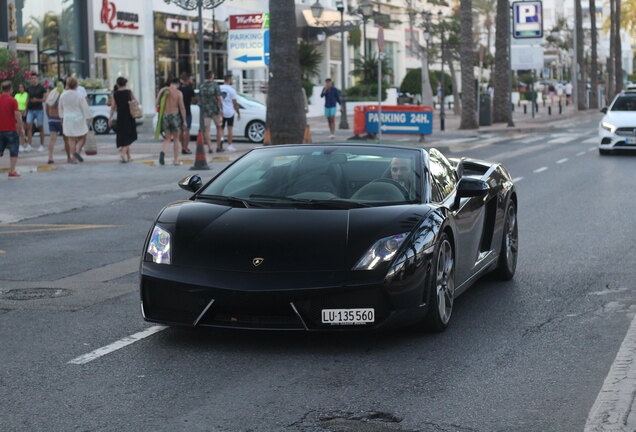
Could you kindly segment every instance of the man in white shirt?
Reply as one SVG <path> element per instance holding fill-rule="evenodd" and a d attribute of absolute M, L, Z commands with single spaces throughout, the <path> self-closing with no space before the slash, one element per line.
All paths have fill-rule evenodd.
<path fill-rule="evenodd" d="M 227 140 L 228 144 L 227 151 L 235 151 L 236 149 L 233 145 L 233 134 L 234 116 L 236 115 L 240 121 L 240 116 L 239 105 L 237 99 L 237 91 L 232 87 L 233 79 L 231 72 L 229 70 L 226 75 L 224 84 L 220 86 L 220 90 L 223 103 L 223 109 L 222 132 L 227 124 L 228 136 Z"/>

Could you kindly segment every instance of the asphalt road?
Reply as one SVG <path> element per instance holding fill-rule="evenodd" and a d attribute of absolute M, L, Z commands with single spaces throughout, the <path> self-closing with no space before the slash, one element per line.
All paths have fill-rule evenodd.
<path fill-rule="evenodd" d="M 175 188 L 159 190 L 139 180 L 135 197 L 105 193 L 81 187 L 82 171 L 41 172 L 23 180 L 28 187 L 53 188 L 59 182 L 90 204 L 0 227 L 0 430 L 5 431 L 332 431 L 336 432 L 457 431 L 582 431 L 588 415 L 636 311 L 635 276 L 636 232 L 633 227 L 636 154 L 601 157 L 590 139 L 595 136 L 598 118 L 567 122 L 552 133 L 503 135 L 436 144 L 445 154 L 503 161 L 517 180 L 519 200 L 520 251 L 517 274 L 511 283 L 482 279 L 456 301 L 452 325 L 442 335 L 422 334 L 408 329 L 376 334 L 303 334 L 166 328 L 138 341 L 125 338 L 152 327 L 140 317 L 136 269 L 144 238 L 157 211 L 170 201 L 188 198 L 188 194 Z M 131 184 L 137 178 L 161 177 L 161 184 L 177 180 L 188 168 L 130 167 L 122 183 Z M 84 364 L 68 363 L 75 358 L 115 342 L 133 342 Z M 119 167 L 92 168 L 105 174 Z M 0 187 L 25 187 L 5 182 Z"/>

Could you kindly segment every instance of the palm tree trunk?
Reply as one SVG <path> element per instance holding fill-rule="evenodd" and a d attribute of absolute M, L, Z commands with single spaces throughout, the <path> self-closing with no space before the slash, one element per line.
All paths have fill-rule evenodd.
<path fill-rule="evenodd" d="M 271 144 L 283 144 L 302 143 L 306 124 L 306 117 L 304 109 L 298 52 L 298 45 L 296 31 L 295 0 L 269 0 L 269 4 L 271 20 L 270 37 L 270 62 L 267 107 L 267 126 L 270 130 Z"/>
<path fill-rule="evenodd" d="M 451 55 L 447 55 L 447 63 L 449 66 L 449 73 L 451 77 L 452 88 L 453 96 L 453 111 L 455 115 L 460 115 L 461 111 L 461 102 L 459 93 L 458 89 L 457 76 L 454 64 L 454 60 Z"/>
<path fill-rule="evenodd" d="M 508 0 L 497 0 L 497 7 L 495 45 L 495 68 L 493 114 L 493 123 L 507 123 L 510 117 L 509 94 L 510 90 L 509 85 L 509 76 L 511 72 L 509 62 L 509 49 L 510 13 Z"/>
<path fill-rule="evenodd" d="M 422 106 L 433 106 L 433 95 L 431 87 L 429 74 L 428 53 L 427 47 L 422 46 L 416 38 L 415 32 L 410 32 L 411 42 L 413 49 L 417 50 L 421 63 L 421 90 Z M 410 29 L 416 29 L 415 20 L 415 9 L 413 6 L 413 0 L 408 0 L 407 3 Z"/>
<path fill-rule="evenodd" d="M 461 57 L 460 61 L 462 82 L 462 108 L 460 125 L 460 129 L 477 129 L 476 113 L 475 77 L 474 72 L 475 54 L 473 48 L 473 27 L 472 0 L 462 0 L 460 4 L 460 21 L 461 25 L 460 34 L 460 49 Z"/>
<path fill-rule="evenodd" d="M 595 0 L 589 0 L 589 5 L 591 25 L 591 68 L 590 72 L 591 80 L 591 87 L 590 108 L 599 108 L 598 93 L 598 63 L 597 42 L 596 19 L 596 11 Z"/>
<path fill-rule="evenodd" d="M 610 0 L 610 35 L 609 39 L 610 43 L 609 56 L 607 59 L 607 90 L 606 94 L 608 106 L 614 96 L 615 87 L 614 82 L 615 77 L 614 70 L 614 56 L 615 50 L 614 46 L 615 42 L 615 28 L 614 24 L 615 16 L 615 4 L 613 0 Z"/>
<path fill-rule="evenodd" d="M 621 25 L 621 0 L 615 0 L 615 17 L 614 21 L 615 31 L 615 42 L 614 46 L 615 50 L 614 59 L 615 65 L 614 69 L 615 75 L 615 92 L 618 93 L 622 91 L 623 87 L 623 79 L 622 56 L 622 47 L 620 31 Z"/>
<path fill-rule="evenodd" d="M 583 37 L 582 14 L 581 0 L 575 0 L 576 39 L 577 75 L 573 78 L 577 80 L 576 91 L 577 89 L 577 106 L 578 110 L 586 110 L 586 103 L 585 99 L 586 87 L 584 57 Z"/>

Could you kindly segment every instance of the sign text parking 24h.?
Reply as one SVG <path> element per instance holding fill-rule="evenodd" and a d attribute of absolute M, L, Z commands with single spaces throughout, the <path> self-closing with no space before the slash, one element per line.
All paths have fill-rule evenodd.
<path fill-rule="evenodd" d="M 409 134 L 432 134 L 432 112 L 393 111 L 388 110 L 381 113 L 381 125 L 382 133 Z M 367 133 L 378 133 L 379 116 L 377 111 L 366 111 L 366 129 Z"/>

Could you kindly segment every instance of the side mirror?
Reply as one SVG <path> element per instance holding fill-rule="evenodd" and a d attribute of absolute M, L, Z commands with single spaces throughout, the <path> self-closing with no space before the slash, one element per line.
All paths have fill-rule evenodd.
<path fill-rule="evenodd" d="M 490 187 L 487 182 L 483 181 L 484 180 L 468 177 L 462 177 L 459 181 L 457 189 L 457 197 L 460 198 L 479 197 L 483 197 L 487 195 L 490 189 Z"/>
<path fill-rule="evenodd" d="M 179 187 L 189 192 L 197 192 L 202 186 L 202 178 L 197 174 L 196 174 L 185 177 L 178 182 Z"/>
<path fill-rule="evenodd" d="M 608 109 L 607 107 L 604 107 L 599 111 L 605 114 L 607 113 Z"/>

